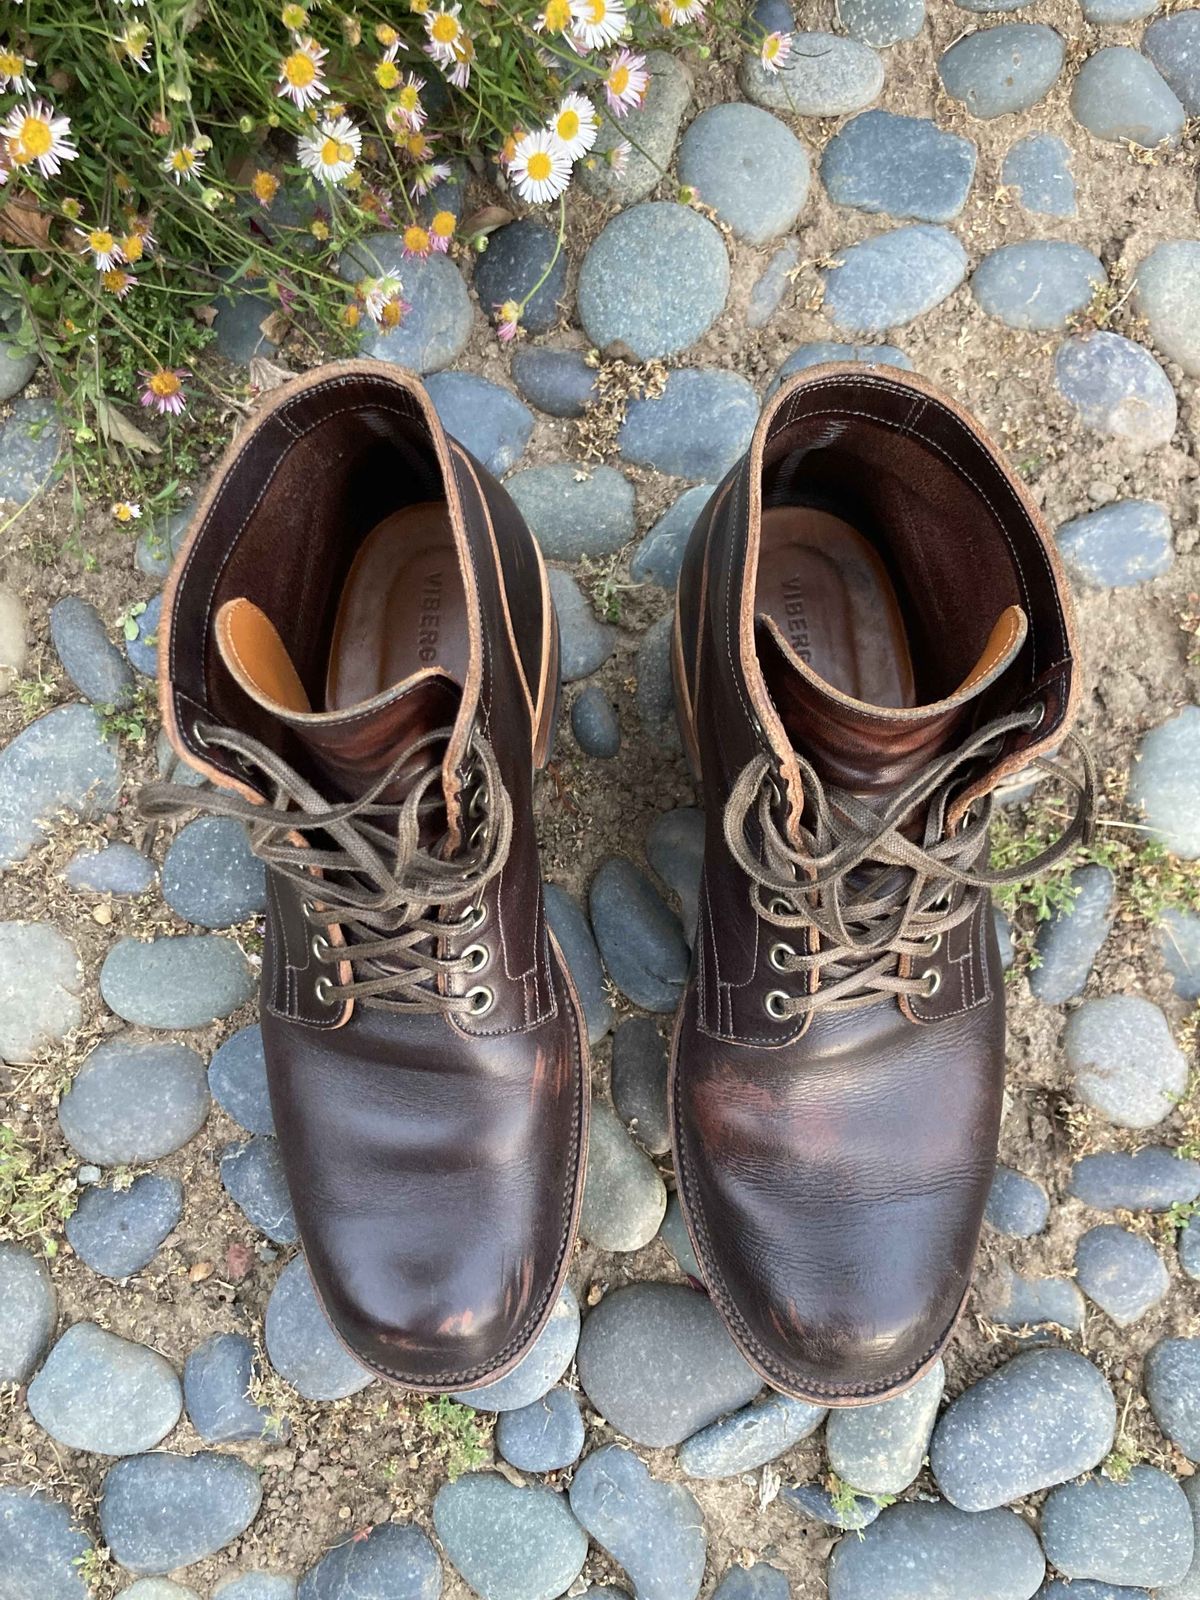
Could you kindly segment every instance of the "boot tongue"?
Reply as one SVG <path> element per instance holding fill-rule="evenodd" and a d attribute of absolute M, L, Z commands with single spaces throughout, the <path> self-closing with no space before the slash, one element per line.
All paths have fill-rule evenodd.
<path fill-rule="evenodd" d="M 442 669 L 424 669 L 362 705 L 321 712 L 315 711 L 278 632 L 267 616 L 250 601 L 239 598 L 222 605 L 216 620 L 217 644 L 223 663 L 244 691 L 288 728 L 306 757 L 305 774 L 330 800 L 353 799 L 386 771 L 404 749 L 412 753 L 378 799 L 391 804 L 401 802 L 419 776 L 440 763 L 445 750 L 438 742 L 412 749 L 424 735 L 453 725 L 461 707 L 461 688 Z"/>
<path fill-rule="evenodd" d="M 971 706 L 1011 665 L 1023 645 L 1028 625 L 1021 607 L 1010 606 L 1001 614 L 974 669 L 949 697 L 928 705 L 901 709 L 871 705 L 843 693 L 824 680 L 795 652 L 774 620 L 763 613 L 756 616 L 756 646 L 763 677 L 787 736 L 794 748 L 813 764 L 824 781 L 866 798 L 893 790 L 953 744 L 969 719 Z"/>

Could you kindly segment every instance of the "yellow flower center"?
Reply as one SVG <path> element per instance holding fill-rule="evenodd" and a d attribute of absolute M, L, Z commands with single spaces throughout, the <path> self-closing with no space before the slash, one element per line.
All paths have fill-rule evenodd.
<path fill-rule="evenodd" d="M 251 182 L 251 190 L 254 195 L 261 203 L 268 204 L 274 199 L 279 187 L 279 181 L 274 174 L 261 170 L 256 172 Z"/>
<path fill-rule="evenodd" d="M 774 61 L 779 53 L 782 41 L 778 37 L 772 36 L 765 41 L 763 49 L 764 59 L 768 61 Z"/>
<path fill-rule="evenodd" d="M 111 252 L 115 245 L 115 239 L 112 233 L 106 230 L 91 230 L 87 236 L 87 243 L 90 249 L 99 254 Z"/>
<path fill-rule="evenodd" d="M 399 326 L 403 313 L 401 304 L 398 297 L 393 297 L 386 302 L 381 309 L 379 320 L 380 326 L 387 330 Z"/>
<path fill-rule="evenodd" d="M 446 210 L 440 210 L 434 214 L 431 223 L 431 231 L 437 238 L 449 238 L 455 233 L 456 221 L 454 214 Z"/>
<path fill-rule="evenodd" d="M 306 52 L 298 51 L 285 58 L 281 68 L 282 75 L 290 86 L 296 88 L 305 88 L 311 85 L 316 77 L 316 65 Z"/>
<path fill-rule="evenodd" d="M 168 398 L 180 392 L 181 388 L 181 382 L 175 372 L 161 368 L 150 377 L 148 386 L 152 394 L 159 398 Z"/>
<path fill-rule="evenodd" d="M 353 150 L 348 144 L 330 136 L 324 139 L 321 148 L 320 157 L 322 164 L 328 167 L 332 167 L 344 162 L 349 162 L 353 160 Z"/>
<path fill-rule="evenodd" d="M 550 178 L 553 169 L 553 165 L 549 154 L 542 150 L 537 150 L 529 157 L 526 164 L 526 169 L 529 177 L 535 181 L 544 181 Z"/>
<path fill-rule="evenodd" d="M 27 160 L 35 160 L 51 152 L 53 145 L 53 135 L 49 123 L 43 119 L 33 116 L 28 116 L 23 119 L 16 143 L 25 152 Z"/>
<path fill-rule="evenodd" d="M 570 26 L 571 17 L 569 0 L 548 0 L 544 14 L 544 26 L 548 32 L 563 32 Z"/>
<path fill-rule="evenodd" d="M 399 35 L 394 28 L 386 24 L 379 24 L 375 30 L 375 37 L 378 43 L 386 49 L 398 43 Z"/>
<path fill-rule="evenodd" d="M 416 111 L 420 106 L 419 90 L 410 85 L 403 88 L 398 97 L 398 104 L 403 111 L 410 113 Z"/>
<path fill-rule="evenodd" d="M 133 513 L 131 508 L 128 503 L 121 502 L 115 505 L 113 511 L 115 518 L 120 522 L 126 523 L 132 520 Z"/>
<path fill-rule="evenodd" d="M 122 270 L 113 267 L 101 273 L 100 281 L 104 291 L 115 295 L 120 295 L 130 281 Z"/>
<path fill-rule="evenodd" d="M 400 80 L 400 73 L 394 62 L 388 61 L 380 61 L 375 70 L 375 77 L 377 82 L 383 89 L 388 90 L 393 89 Z"/>
<path fill-rule="evenodd" d="M 305 27 L 308 22 L 308 14 L 302 6 L 293 4 L 284 5 L 281 14 L 281 19 L 285 27 L 292 31 L 297 31 Z"/>
<path fill-rule="evenodd" d="M 185 147 L 173 152 L 171 158 L 172 167 L 174 171 L 185 173 L 191 171 L 195 163 L 195 153 L 190 149 Z"/>
<path fill-rule="evenodd" d="M 121 253 L 129 263 L 134 263 L 142 259 L 144 254 L 144 241 L 140 233 L 134 232 L 124 237 L 120 244 Z"/>
<path fill-rule="evenodd" d="M 403 237 L 405 248 L 414 253 L 423 253 L 428 251 L 430 247 L 430 235 L 426 229 L 417 225 L 410 225 L 405 229 Z"/>
<path fill-rule="evenodd" d="M 600 25 L 605 19 L 607 12 L 606 0 L 588 0 L 587 8 L 590 20 L 593 25 Z"/>
<path fill-rule="evenodd" d="M 560 112 L 556 122 L 556 130 L 560 138 L 565 142 L 570 142 L 578 136 L 580 130 L 581 122 L 579 115 L 575 110 L 570 108 Z"/>
<path fill-rule="evenodd" d="M 608 82 L 610 88 L 614 94 L 620 96 L 628 89 L 630 81 L 630 70 L 627 65 L 622 64 L 614 67 L 609 76 Z"/>
<path fill-rule="evenodd" d="M 437 42 L 443 44 L 450 44 L 456 39 L 460 30 L 458 20 L 448 13 L 442 13 L 435 18 L 431 27 L 431 37 Z"/>
<path fill-rule="evenodd" d="M 24 60 L 13 52 L 0 52 L 0 76 L 15 77 L 22 75 Z"/>

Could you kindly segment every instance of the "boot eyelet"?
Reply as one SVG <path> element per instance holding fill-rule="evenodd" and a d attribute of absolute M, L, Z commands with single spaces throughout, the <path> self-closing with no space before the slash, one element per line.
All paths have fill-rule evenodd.
<path fill-rule="evenodd" d="M 208 750 L 212 747 L 209 740 L 204 734 L 199 723 L 195 723 L 192 728 L 192 737 L 196 745 L 203 750 Z"/>
<path fill-rule="evenodd" d="M 1036 711 L 1036 719 L 1029 724 L 1029 732 L 1035 731 L 1041 727 L 1045 720 L 1047 712 L 1046 702 L 1043 700 L 1037 703 L 1032 709 Z"/>
<path fill-rule="evenodd" d="M 925 987 L 921 994 L 923 998 L 929 999 L 936 995 L 940 989 L 942 980 L 940 971 L 935 968 L 929 968 L 923 975 Z"/>
<path fill-rule="evenodd" d="M 948 886 L 943 890 L 928 904 L 927 909 L 932 912 L 937 911 L 949 910 L 953 899 L 953 886 Z"/>
<path fill-rule="evenodd" d="M 468 802 L 467 809 L 468 816 L 474 818 L 482 815 L 489 799 L 487 787 L 484 785 L 473 792 Z"/>
<path fill-rule="evenodd" d="M 468 836 L 468 848 L 473 848 L 487 841 L 490 831 L 490 824 L 486 819 L 477 823 Z"/>
<path fill-rule="evenodd" d="M 787 1008 L 790 1003 L 790 996 L 783 990 L 771 990 L 766 996 L 764 1002 L 764 1008 L 769 1016 L 774 1020 L 780 1021 L 788 1019 L 789 1013 Z"/>
<path fill-rule="evenodd" d="M 925 949 L 930 955 L 934 954 L 940 949 L 943 942 L 943 936 L 941 931 L 930 936 L 922 941 Z"/>
<path fill-rule="evenodd" d="M 316 906 L 314 901 L 308 898 L 303 898 L 300 903 L 302 912 L 306 918 L 314 918 L 316 911 Z"/>
<path fill-rule="evenodd" d="M 491 953 L 487 946 L 480 944 L 473 944 L 465 949 L 462 954 L 462 959 L 466 965 L 466 971 L 473 976 L 484 969 L 488 964 L 491 958 Z"/>
<path fill-rule="evenodd" d="M 310 942 L 310 948 L 313 955 L 318 961 L 326 961 L 330 948 L 330 944 L 327 938 L 320 934 L 316 934 Z"/>
<path fill-rule="evenodd" d="M 779 784 L 773 779 L 768 779 L 768 786 L 772 806 L 778 810 L 783 805 L 783 796 Z"/>
<path fill-rule="evenodd" d="M 796 952 L 792 946 L 782 941 L 778 941 L 771 946 L 768 955 L 768 963 L 776 972 L 785 972 L 790 970 L 786 964 L 788 958 L 795 958 Z"/>
<path fill-rule="evenodd" d="M 473 1017 L 479 1018 L 487 1015 L 493 1008 L 495 1001 L 494 991 L 489 986 L 481 985 L 468 990 L 464 998 L 467 1002 L 469 1014 Z"/>
<path fill-rule="evenodd" d="M 458 925 L 465 933 L 472 933 L 478 930 L 483 925 L 487 918 L 487 905 L 473 905 L 467 907 L 458 919 Z"/>
<path fill-rule="evenodd" d="M 331 980 L 322 974 L 316 981 L 314 985 L 314 995 L 320 1004 L 328 1006 L 334 1003 L 333 986 Z"/>
<path fill-rule="evenodd" d="M 771 916 L 789 916 L 794 915 L 793 907 L 789 901 L 780 896 L 775 896 L 768 904 L 768 911 Z"/>

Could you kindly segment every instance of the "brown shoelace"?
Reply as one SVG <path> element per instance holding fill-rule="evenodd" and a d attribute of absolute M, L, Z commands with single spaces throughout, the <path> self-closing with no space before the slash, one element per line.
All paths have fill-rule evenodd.
<path fill-rule="evenodd" d="M 728 848 L 751 882 L 751 900 L 756 914 L 779 929 L 799 932 L 798 949 L 781 939 L 772 944 L 768 959 L 776 972 L 806 976 L 811 992 L 769 991 L 765 1006 L 775 1020 L 794 1019 L 818 1010 L 851 1011 L 893 995 L 932 996 L 939 978 L 935 969 L 902 976 L 899 959 L 930 957 L 948 932 L 975 914 L 980 894 L 998 885 L 1021 882 L 1063 859 L 1090 832 L 1095 776 L 1089 751 L 1072 735 L 1066 741 L 1080 756 L 1082 779 L 1055 761 L 1040 760 L 1034 765 L 1074 790 L 1077 808 L 1058 839 L 1025 862 L 998 872 L 981 865 L 993 808 L 990 794 L 976 804 L 953 832 L 946 831 L 946 811 L 970 774 L 994 755 L 1007 732 L 1038 725 L 1038 711 L 1003 716 L 981 728 L 956 749 L 933 760 L 877 810 L 844 789 L 824 784 L 810 763 L 798 756 L 806 806 L 796 848 L 787 838 L 781 820 L 781 796 L 773 758 L 764 754 L 748 763 L 737 778 L 727 804 L 723 828 Z M 923 805 L 924 820 L 919 843 L 902 831 Z M 747 822 L 756 818 L 759 845 L 748 835 Z"/>
<path fill-rule="evenodd" d="M 235 730 L 208 726 L 199 731 L 208 744 L 227 750 L 265 778 L 270 795 L 262 805 L 223 789 L 202 790 L 166 782 L 144 788 L 139 803 L 145 816 L 171 820 L 196 810 L 244 822 L 253 852 L 270 868 L 303 888 L 304 915 L 315 929 L 341 927 L 346 943 L 338 947 L 318 932 L 311 943 L 316 957 L 330 966 L 330 976 L 319 979 L 320 998 L 332 1002 L 351 999 L 408 1013 L 487 1014 L 495 995 L 481 984 L 458 996 L 444 993 L 438 980 L 469 977 L 486 964 L 486 946 L 474 944 L 452 959 L 437 953 L 447 935 L 475 933 L 485 918 L 478 896 L 506 863 L 512 836 L 512 810 L 491 745 L 476 729 L 471 738 L 472 774 L 464 789 L 464 808 L 470 825 L 463 850 L 447 855 L 444 829 L 432 845 L 422 844 L 440 807 L 440 762 L 421 774 L 401 804 L 385 804 L 377 798 L 421 749 L 447 743 L 451 729 L 436 730 L 405 750 L 380 777 L 353 801 L 333 806 L 269 747 Z M 351 963 L 353 981 L 337 983 L 334 969 L 342 960 Z M 438 911 L 463 906 L 456 920 L 439 920 Z"/>

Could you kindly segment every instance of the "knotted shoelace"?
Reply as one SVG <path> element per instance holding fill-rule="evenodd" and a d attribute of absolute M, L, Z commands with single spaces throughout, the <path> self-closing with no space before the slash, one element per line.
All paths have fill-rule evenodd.
<path fill-rule="evenodd" d="M 463 849 L 448 855 L 444 828 L 431 846 L 421 842 L 441 805 L 440 762 L 421 773 L 401 803 L 384 803 L 378 798 L 422 749 L 447 743 L 452 729 L 438 729 L 411 745 L 358 798 L 334 806 L 269 747 L 237 730 L 206 726 L 198 731 L 205 743 L 227 750 L 264 779 L 268 800 L 261 805 L 225 789 L 203 790 L 166 782 L 143 789 L 139 803 L 145 816 L 169 820 L 197 810 L 245 823 L 253 852 L 269 867 L 302 888 L 304 916 L 315 929 L 341 926 L 346 944 L 334 945 L 320 932 L 312 940 L 313 955 L 330 966 L 330 976 L 319 979 L 318 997 L 331 1003 L 351 999 L 402 1012 L 486 1014 L 494 1000 L 493 992 L 482 985 L 458 995 L 445 993 L 438 980 L 470 976 L 479 969 L 477 945 L 450 959 L 436 953 L 447 935 L 472 933 L 485 919 L 478 897 L 507 861 L 512 835 L 512 808 L 490 743 L 475 729 L 470 742 L 473 771 L 465 809 L 471 825 Z M 336 982 L 333 970 L 342 960 L 351 963 L 352 981 Z M 439 920 L 439 910 L 465 905 L 458 920 Z"/>
<path fill-rule="evenodd" d="M 756 756 L 739 774 L 727 803 L 723 828 L 729 850 L 749 880 L 755 914 L 780 929 L 800 932 L 799 949 L 781 939 L 771 946 L 768 960 L 775 971 L 806 976 L 811 992 L 798 994 L 773 989 L 766 998 L 767 1011 L 777 1020 L 794 1019 L 815 1011 L 850 1012 L 893 995 L 931 996 L 940 980 L 935 968 L 916 975 L 901 974 L 899 961 L 930 956 L 949 932 L 975 914 L 980 894 L 1000 885 L 1024 881 L 1063 859 L 1090 831 L 1096 777 L 1089 751 L 1073 734 L 1065 741 L 1080 757 L 1082 778 L 1057 761 L 1039 760 L 1033 765 L 1075 793 L 1075 812 L 1057 839 L 1025 862 L 996 872 L 982 865 L 993 807 L 990 794 L 973 806 L 954 831 L 947 831 L 946 814 L 972 769 L 994 757 L 1006 733 L 1038 725 L 1037 710 L 1003 716 L 979 729 L 955 750 L 932 760 L 878 810 L 848 791 L 823 781 L 810 763 L 797 755 L 805 800 L 804 819 L 792 844 L 781 823 L 782 799 L 771 756 Z M 920 839 L 909 838 L 902 829 L 925 806 Z M 762 844 L 752 842 L 746 824 L 754 816 Z M 966 890 L 953 905 L 956 884 Z"/>

